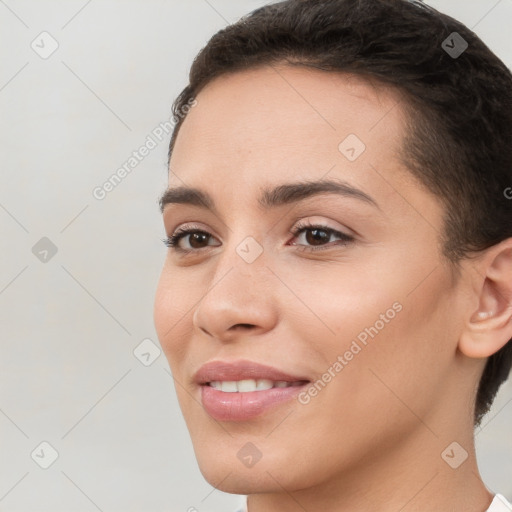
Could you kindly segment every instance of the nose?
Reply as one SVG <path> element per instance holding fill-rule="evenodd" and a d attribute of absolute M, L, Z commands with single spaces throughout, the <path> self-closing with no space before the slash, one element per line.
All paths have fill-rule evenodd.
<path fill-rule="evenodd" d="M 239 256 L 234 248 L 220 255 L 203 296 L 197 305 L 193 314 L 193 326 L 208 336 L 225 342 L 234 340 L 241 335 L 260 335 L 275 327 L 277 316 L 277 303 L 275 295 L 278 280 L 266 265 L 263 253 L 256 260 L 249 263 Z"/>

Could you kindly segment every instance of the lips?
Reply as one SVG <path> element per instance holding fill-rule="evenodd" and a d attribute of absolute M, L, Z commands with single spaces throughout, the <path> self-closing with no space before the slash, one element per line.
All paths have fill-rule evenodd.
<path fill-rule="evenodd" d="M 203 385 L 215 381 L 227 381 L 256 380 L 269 380 L 275 382 L 286 382 L 291 383 L 298 382 L 309 381 L 308 377 L 301 375 L 293 375 L 277 369 L 273 367 L 245 360 L 241 360 L 233 362 L 212 361 L 201 366 L 194 376 L 194 381 L 198 384 Z"/>
<path fill-rule="evenodd" d="M 219 421 L 248 421 L 261 416 L 265 413 L 293 399 L 311 381 L 302 375 L 294 375 L 272 367 L 249 361 L 224 362 L 220 361 L 212 361 L 202 366 L 194 376 L 194 382 L 200 386 L 201 394 L 201 402 L 205 410 L 210 416 Z"/>

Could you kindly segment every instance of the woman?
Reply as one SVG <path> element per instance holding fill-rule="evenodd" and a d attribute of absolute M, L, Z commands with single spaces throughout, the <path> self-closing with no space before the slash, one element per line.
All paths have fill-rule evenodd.
<path fill-rule="evenodd" d="M 205 480 L 224 492 L 247 495 L 248 512 L 319 511 L 512 511 L 505 497 L 488 491 L 478 472 L 473 434 L 512 367 L 512 202 L 506 193 L 512 182 L 512 76 L 504 64 L 466 26 L 420 3 L 403 0 L 290 0 L 262 7 L 214 36 L 193 62 L 189 84 L 173 105 L 177 121 L 170 145 L 169 186 L 160 200 L 169 248 L 155 300 L 155 326 L 175 379 L 177 394 Z"/>

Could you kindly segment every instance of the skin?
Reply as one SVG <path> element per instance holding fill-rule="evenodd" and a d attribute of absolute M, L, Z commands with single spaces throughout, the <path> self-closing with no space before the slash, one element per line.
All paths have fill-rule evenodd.
<path fill-rule="evenodd" d="M 283 65 L 240 72 L 215 79 L 202 90 L 180 130 L 170 164 L 169 189 L 182 185 L 197 186 L 212 195 L 218 212 L 190 205 L 168 204 L 162 214 L 167 235 L 188 223 L 212 236 L 193 246 L 190 236 L 182 239 L 179 246 L 197 251 L 185 256 L 169 248 L 155 298 L 154 323 L 174 378 L 177 394 L 202 474 L 209 483 L 228 493 L 248 494 L 249 512 L 335 511 L 340 512 L 384 511 L 421 512 L 462 510 L 484 512 L 493 498 L 481 481 L 476 463 L 473 436 L 473 399 L 487 357 L 501 348 L 512 336 L 510 316 L 512 253 L 511 239 L 462 263 L 459 277 L 442 254 L 439 241 L 443 220 L 444 205 L 413 177 L 397 157 L 404 132 L 404 117 L 399 92 L 349 75 Z M 205 361 L 249 359 L 316 380 L 346 351 L 360 332 L 373 325 L 396 302 L 403 308 L 306 406 L 294 400 L 248 422 L 216 422 L 204 410 L 192 375 Z M 378 207 L 353 197 L 325 194 L 265 211 L 256 203 L 262 187 L 323 178 L 339 179 L 373 197 Z M 340 246 L 338 237 L 327 232 L 323 250 L 309 251 L 315 242 L 309 230 L 295 236 L 290 233 L 301 219 L 355 236 L 352 243 Z M 365 152 L 351 162 L 337 148 L 348 134 L 356 134 L 366 145 Z M 235 250 L 248 235 L 258 241 L 264 251 L 253 263 L 246 263 Z M 455 470 L 440 455 L 455 440 L 469 455 Z M 240 462 L 236 453 L 250 441 L 263 455 L 250 469 Z M 453 457 L 462 457 L 459 447 Z"/>

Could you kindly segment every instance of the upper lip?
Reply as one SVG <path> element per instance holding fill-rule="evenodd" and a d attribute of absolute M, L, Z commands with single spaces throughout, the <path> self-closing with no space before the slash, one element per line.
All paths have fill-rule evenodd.
<path fill-rule="evenodd" d="M 285 372 L 273 367 L 247 360 L 240 360 L 231 362 L 223 361 L 211 361 L 202 365 L 194 375 L 194 381 L 199 384 L 204 384 L 214 381 L 235 381 L 249 379 L 266 379 L 274 381 L 285 381 L 289 382 L 306 381 L 310 381 L 306 377 L 294 375 Z"/>

